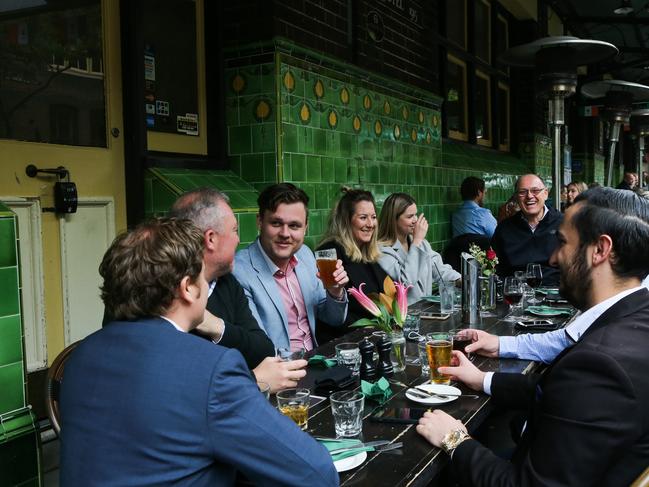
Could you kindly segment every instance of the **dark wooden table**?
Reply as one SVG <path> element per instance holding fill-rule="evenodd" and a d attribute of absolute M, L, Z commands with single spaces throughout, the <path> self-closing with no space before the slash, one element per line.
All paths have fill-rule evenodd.
<path fill-rule="evenodd" d="M 358 468 L 340 474 L 341 485 L 425 486 L 436 477 L 448 462 L 448 457 L 444 452 L 425 441 L 415 430 L 415 425 L 370 422 L 367 417 L 378 404 L 366 399 L 364 414 L 362 440 L 367 441 L 382 439 L 403 442 L 403 448 L 387 452 L 369 452 L 367 461 Z M 470 432 L 474 432 L 494 409 L 490 397 L 481 393 L 478 399 L 461 397 L 455 401 L 434 406 L 463 421 Z M 311 408 L 309 416 L 309 433 L 319 436 L 334 437 L 335 433 L 329 401 L 325 400 Z M 539 365 L 535 361 L 507 359 L 492 359 L 476 356 L 473 361 L 481 370 L 522 373 L 528 373 Z M 498 307 L 497 316 L 481 318 L 481 324 L 470 326 L 500 336 L 515 335 L 520 333 L 513 324 L 499 319 L 506 311 L 505 307 Z M 456 312 L 446 321 L 422 320 L 420 328 L 422 334 L 434 331 L 443 331 L 469 327 L 461 323 L 461 313 Z M 313 352 L 329 357 L 335 356 L 334 345 L 341 342 L 358 342 L 365 336 L 371 335 L 373 329 L 361 328 L 352 331 L 343 337 L 323 345 Z M 391 379 L 410 386 L 424 383 L 430 378 L 422 375 L 420 365 L 408 365 L 405 371 L 394 375 Z M 385 405 L 392 407 L 423 407 L 407 399 L 404 393 L 406 388 L 391 382 L 393 395 Z M 324 372 L 320 369 L 309 367 L 307 375 L 298 386 L 313 389 L 314 381 Z M 420 301 L 416 306 L 423 311 L 438 312 L 438 305 Z M 416 342 L 407 341 L 407 356 L 418 357 Z M 462 384 L 452 383 L 466 393 L 475 393 Z"/>

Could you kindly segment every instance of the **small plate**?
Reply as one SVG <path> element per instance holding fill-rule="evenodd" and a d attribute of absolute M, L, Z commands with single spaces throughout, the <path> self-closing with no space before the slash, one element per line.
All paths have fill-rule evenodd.
<path fill-rule="evenodd" d="M 457 388 L 452 386 L 437 384 L 427 383 L 417 386 L 419 387 L 433 393 L 444 394 L 459 394 L 463 393 Z M 423 398 L 413 395 L 407 390 L 405 394 L 407 398 L 417 403 L 433 405 L 434 404 L 441 404 L 451 402 L 459 398 L 455 396 L 450 396 L 446 399 L 436 398 L 437 397 Z"/>
<path fill-rule="evenodd" d="M 563 311 L 557 311 L 553 310 L 536 308 L 532 306 L 529 306 L 526 311 L 531 314 L 536 316 L 549 317 L 554 317 L 559 316 L 566 313 Z"/>
<path fill-rule="evenodd" d="M 367 458 L 367 451 L 362 451 L 355 455 L 334 462 L 334 465 L 338 473 L 343 472 L 356 468 L 362 464 Z"/>

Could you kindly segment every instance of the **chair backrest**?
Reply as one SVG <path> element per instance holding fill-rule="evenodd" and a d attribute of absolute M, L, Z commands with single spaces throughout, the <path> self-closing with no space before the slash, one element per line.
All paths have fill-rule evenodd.
<path fill-rule="evenodd" d="M 61 381 L 63 377 L 65 363 L 74 349 L 79 344 L 79 340 L 66 347 L 55 359 L 48 371 L 46 381 L 46 407 L 48 416 L 53 429 L 58 436 L 60 433 L 59 395 Z"/>
<path fill-rule="evenodd" d="M 457 272 L 461 272 L 461 262 L 460 257 L 462 252 L 468 252 L 470 244 L 474 243 L 484 250 L 488 249 L 490 245 L 490 239 L 484 235 L 476 234 L 464 234 L 453 238 L 443 252 L 443 261 L 453 267 Z"/>
<path fill-rule="evenodd" d="M 649 487 L 649 467 L 647 467 L 633 483 L 630 487 Z"/>

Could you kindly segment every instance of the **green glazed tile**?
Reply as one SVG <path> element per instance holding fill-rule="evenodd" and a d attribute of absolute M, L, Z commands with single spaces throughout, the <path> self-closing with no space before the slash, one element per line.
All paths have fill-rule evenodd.
<path fill-rule="evenodd" d="M 250 153 L 252 149 L 251 132 L 251 127 L 246 125 L 247 126 L 235 126 L 229 128 L 229 154 L 235 154 Z"/>
<path fill-rule="evenodd" d="M 264 176 L 264 158 L 263 154 L 253 154 L 242 156 L 241 160 L 242 166 L 242 178 L 247 181 L 262 181 Z"/>
<path fill-rule="evenodd" d="M 315 192 L 315 203 L 314 207 L 320 209 L 326 209 L 331 207 L 330 203 L 327 190 L 325 184 L 314 184 Z"/>
<path fill-rule="evenodd" d="M 333 182 L 335 179 L 334 160 L 329 157 L 321 157 L 321 181 L 328 183 Z"/>
<path fill-rule="evenodd" d="M 326 153 L 327 141 L 327 132 L 324 130 L 319 130 L 315 129 L 313 137 L 313 147 L 316 154 L 322 154 Z"/>
<path fill-rule="evenodd" d="M 347 182 L 347 159 L 335 158 L 334 161 L 334 178 L 335 182 L 339 183 L 343 183 Z"/>
<path fill-rule="evenodd" d="M 256 240 L 257 234 L 256 214 L 252 213 L 238 213 L 239 223 L 239 230 L 240 240 L 248 242 Z"/>
<path fill-rule="evenodd" d="M 23 369 L 23 363 L 21 361 L 8 365 L 0 366 L 0 383 L 2 390 L 2 394 L 0 394 L 0 411 L 3 412 L 11 411 L 25 406 Z"/>
<path fill-rule="evenodd" d="M 306 158 L 306 180 L 313 183 L 321 181 L 321 162 L 319 156 L 315 156 L 307 155 Z"/>
<path fill-rule="evenodd" d="M 0 220 L 0 267 L 15 266 L 17 261 L 16 256 L 16 239 L 14 218 L 8 217 L 2 217 Z"/>
<path fill-rule="evenodd" d="M 0 268 L 0 296 L 2 297 L 0 300 L 0 316 L 7 316 L 17 314 L 19 313 L 19 300 L 18 277 L 17 266 Z"/>
<path fill-rule="evenodd" d="M 298 140 L 297 138 L 298 128 L 296 125 L 288 124 L 282 124 L 282 129 L 283 133 L 282 138 L 282 150 L 286 152 L 298 152 Z"/>
<path fill-rule="evenodd" d="M 264 154 L 263 160 L 264 174 L 264 180 L 270 182 L 277 182 L 277 166 L 274 153 L 270 153 L 268 154 Z"/>
<path fill-rule="evenodd" d="M 275 151 L 275 123 L 264 123 L 262 124 L 254 125 L 251 127 L 252 145 L 252 152 L 271 152 Z"/>
<path fill-rule="evenodd" d="M 12 363 L 18 362 L 22 360 L 22 347 L 21 324 L 20 315 L 0 317 L 0 367 Z"/>
<path fill-rule="evenodd" d="M 306 181 L 306 162 L 304 154 L 291 154 L 292 176 L 292 180 L 297 182 Z"/>

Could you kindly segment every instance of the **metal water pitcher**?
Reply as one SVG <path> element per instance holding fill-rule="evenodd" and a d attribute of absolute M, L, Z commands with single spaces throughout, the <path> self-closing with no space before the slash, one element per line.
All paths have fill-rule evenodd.
<path fill-rule="evenodd" d="M 462 292 L 462 322 L 471 325 L 480 323 L 479 302 L 479 278 L 481 270 L 480 265 L 474 257 L 464 251 L 461 256 Z"/>

